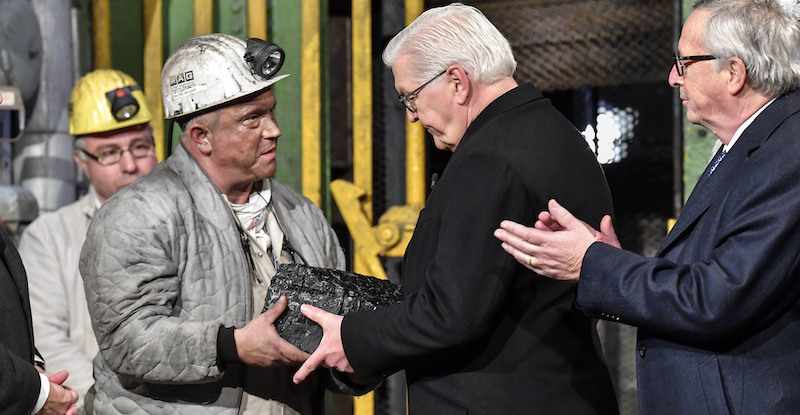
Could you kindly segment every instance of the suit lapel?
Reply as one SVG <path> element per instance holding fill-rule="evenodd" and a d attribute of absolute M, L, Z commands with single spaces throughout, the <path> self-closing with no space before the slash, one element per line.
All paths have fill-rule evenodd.
<path fill-rule="evenodd" d="M 665 239 L 660 249 L 659 254 L 669 247 L 674 241 L 679 240 L 684 233 L 693 228 L 694 224 L 710 206 L 714 200 L 721 198 L 724 192 L 731 188 L 723 188 L 728 178 L 737 170 L 743 159 L 743 148 L 741 140 L 743 136 L 725 157 L 716 169 L 713 174 L 709 176 L 711 163 L 707 166 L 683 208 L 679 218 Z"/>
<path fill-rule="evenodd" d="M 22 265 L 18 255 L 13 247 L 13 243 L 3 229 L 2 234 L 2 238 L 0 238 L 0 250 L 2 253 L 2 261 L 7 271 L 14 281 L 15 284 L 20 295 L 23 299 L 23 305 L 27 305 L 25 300 L 28 296 L 27 280 L 26 280 Z"/>
<path fill-rule="evenodd" d="M 716 169 L 713 174 L 709 176 L 711 163 L 707 166 L 688 199 L 675 225 L 665 239 L 657 255 L 660 255 L 678 241 L 683 240 L 682 236 L 693 228 L 695 224 L 714 201 L 722 199 L 725 194 L 735 189 L 736 179 L 751 153 L 755 151 L 765 142 L 780 123 L 790 115 L 800 110 L 800 92 L 796 90 L 790 94 L 780 97 L 762 112 L 744 132 Z"/>
<path fill-rule="evenodd" d="M 33 344 L 33 335 L 28 286 L 25 270 L 20 257 L 10 238 L 4 230 L 0 228 L 0 253 L 2 253 L 2 265 L 13 280 L 15 285 L 23 307 L 30 340 L 30 344 Z"/>

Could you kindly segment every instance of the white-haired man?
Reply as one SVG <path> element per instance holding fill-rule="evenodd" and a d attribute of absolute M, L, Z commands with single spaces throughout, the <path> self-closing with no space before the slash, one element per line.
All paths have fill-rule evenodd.
<path fill-rule="evenodd" d="M 534 229 L 509 221 L 503 222 L 496 234 L 516 259 L 540 274 L 557 279 L 579 281 L 575 305 L 588 315 L 638 326 L 637 371 L 640 408 L 645 414 L 800 414 L 800 230 L 800 91 L 796 90 L 800 82 L 800 23 L 771 0 L 700 0 L 685 22 L 668 82 L 679 91 L 689 121 L 709 128 L 723 144 L 700 178 L 677 221 L 653 259 L 621 249 L 608 217 L 603 220 L 600 233 L 578 220 L 554 200 L 547 212 L 542 212 Z"/>
<path fill-rule="evenodd" d="M 299 382 L 318 365 L 334 367 L 370 383 L 404 368 L 408 382 L 408 405 L 411 414 L 613 414 L 618 412 L 610 378 L 593 341 L 596 335 L 592 322 L 570 308 L 575 286 L 538 277 L 506 256 L 490 234 L 500 220 L 507 218 L 525 219 L 555 195 L 562 197 L 586 220 L 596 224 L 611 208 L 611 196 L 599 165 L 578 131 L 530 84 L 518 85 L 513 78 L 516 65 L 509 43 L 479 10 L 459 3 L 426 11 L 393 39 L 384 52 L 384 62 L 391 67 L 409 122 L 420 122 L 432 136 L 437 148 L 454 152 L 421 213 L 407 250 L 401 280 L 406 301 L 377 311 L 352 313 L 343 318 L 303 305 L 304 313 L 324 326 L 323 342 L 294 377 Z"/>

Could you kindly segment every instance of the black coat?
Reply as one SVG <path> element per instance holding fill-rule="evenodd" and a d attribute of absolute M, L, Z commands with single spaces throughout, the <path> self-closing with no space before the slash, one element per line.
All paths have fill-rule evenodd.
<path fill-rule="evenodd" d="M 0 278 L 0 414 L 28 414 L 32 412 L 38 398 L 41 384 L 40 377 L 34 366 L 34 348 L 32 322 L 26 275 L 19 254 L 4 229 L 0 228 Z"/>
<path fill-rule="evenodd" d="M 344 350 L 357 375 L 373 381 L 401 369 L 406 369 L 411 414 L 612 414 L 618 411 L 608 371 L 599 357 L 592 321 L 571 308 L 576 285 L 543 278 L 524 268 L 502 249 L 492 233 L 504 218 L 531 224 L 550 198 L 556 198 L 579 217 L 598 227 L 601 217 L 612 212 L 611 196 L 601 168 L 579 132 L 529 83 L 513 89 L 490 104 L 468 128 L 421 213 L 405 256 L 402 279 L 405 302 L 374 312 L 354 313 L 343 318 L 342 333 Z"/>

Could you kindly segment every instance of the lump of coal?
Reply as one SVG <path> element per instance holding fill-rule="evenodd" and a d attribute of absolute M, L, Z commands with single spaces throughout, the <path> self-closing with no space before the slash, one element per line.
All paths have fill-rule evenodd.
<path fill-rule="evenodd" d="M 277 301 L 282 294 L 288 297 L 288 307 L 275 323 L 278 333 L 286 340 L 305 352 L 312 353 L 320 343 L 322 336 L 322 327 L 305 317 L 300 311 L 301 304 L 309 304 L 335 314 L 343 315 L 362 310 L 373 310 L 403 301 L 400 287 L 388 281 L 341 270 L 312 267 L 300 264 L 281 264 L 270 284 L 266 298 L 265 311 Z"/>

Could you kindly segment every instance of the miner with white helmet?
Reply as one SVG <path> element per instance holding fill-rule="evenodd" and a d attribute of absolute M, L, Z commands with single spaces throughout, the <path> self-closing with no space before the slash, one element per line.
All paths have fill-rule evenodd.
<path fill-rule="evenodd" d="M 92 361 L 98 350 L 87 307 L 83 284 L 78 265 L 81 250 L 91 220 L 100 205 L 119 190 L 151 171 L 157 163 L 152 130 L 149 124 L 152 117 L 142 90 L 130 76 L 118 70 L 98 69 L 82 77 L 72 89 L 69 107 L 69 133 L 77 138 L 74 143 L 74 159 L 91 183 L 88 192 L 78 200 L 53 212 L 43 214 L 27 227 L 20 240 L 19 251 L 27 271 L 30 291 L 33 326 L 39 349 L 49 366 L 67 369 L 70 375 L 65 384 L 77 391 L 81 399 L 78 403 L 79 408 L 83 403 L 83 397 L 94 382 L 92 375 Z"/>
<path fill-rule="evenodd" d="M 109 200 L 92 223 L 81 257 L 87 300 L 101 351 L 95 360 L 96 385 L 87 398 L 99 414 L 147 413 L 152 414 L 320 414 L 323 410 L 323 385 L 332 372 L 320 372 L 309 384 L 292 385 L 291 374 L 308 355 L 279 337 L 273 323 L 286 307 L 285 298 L 261 315 L 267 289 L 278 264 L 302 260 L 312 266 L 344 269 L 344 254 L 324 215 L 310 200 L 274 178 L 279 130 L 274 111 L 276 102 L 271 86 L 287 75 L 276 75 L 284 54 L 277 46 L 253 39 L 246 41 L 225 34 L 212 34 L 192 37 L 170 55 L 162 72 L 162 94 L 167 118 L 176 121 L 183 130 L 176 151 L 148 175 Z"/>

